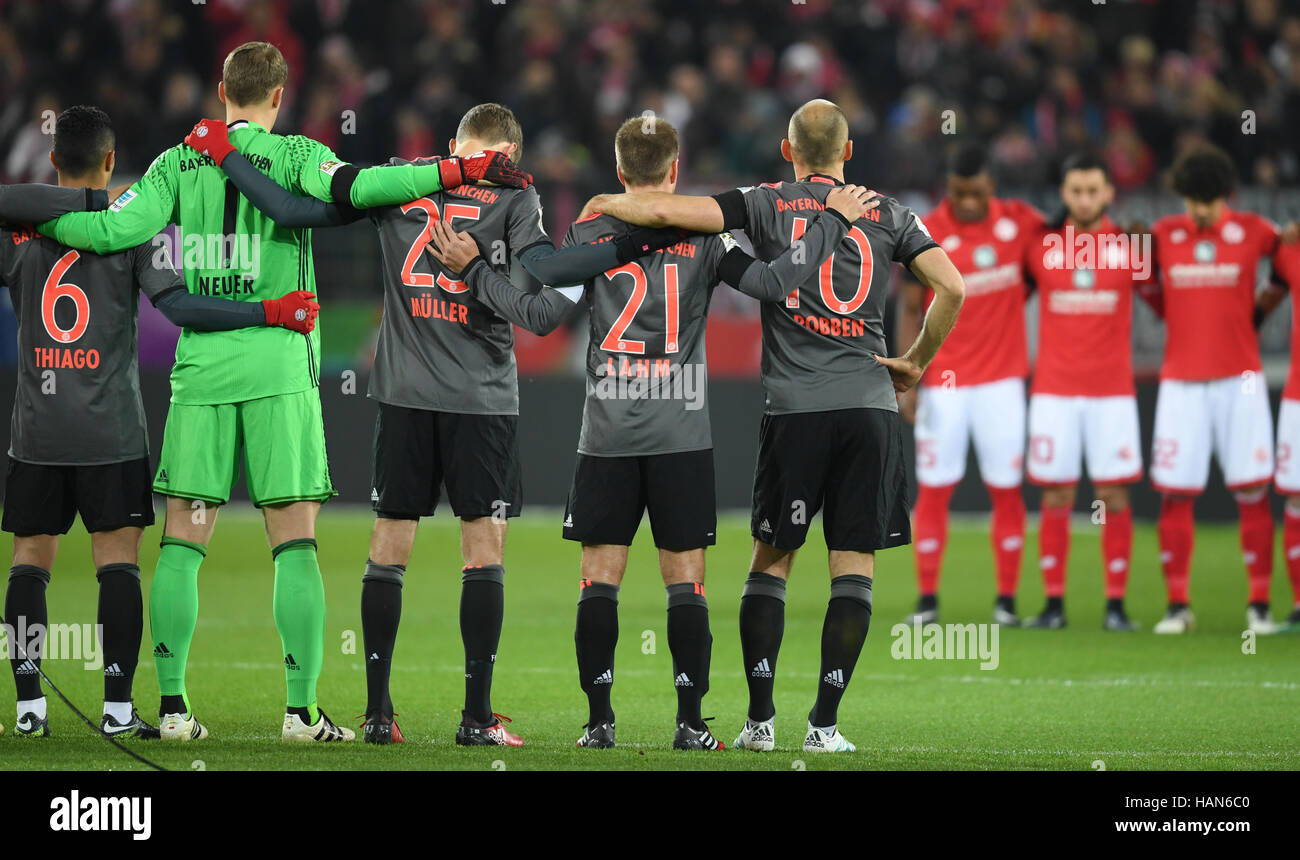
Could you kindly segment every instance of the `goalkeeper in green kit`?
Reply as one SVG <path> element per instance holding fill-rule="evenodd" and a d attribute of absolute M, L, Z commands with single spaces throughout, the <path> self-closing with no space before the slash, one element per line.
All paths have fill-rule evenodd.
<path fill-rule="evenodd" d="M 352 730 L 335 725 L 317 706 L 316 691 L 324 650 L 325 598 L 316 552 L 315 521 L 321 503 L 335 495 L 328 471 L 318 386 L 320 365 L 319 328 L 304 336 L 283 328 L 251 328 L 225 332 L 182 331 L 171 376 L 172 396 L 154 490 L 167 497 L 166 526 L 150 596 L 150 622 L 161 697 L 160 728 L 163 739 L 203 739 L 208 731 L 195 717 L 186 694 L 185 668 L 198 614 L 197 580 L 220 505 L 226 503 L 242 457 L 250 498 L 263 512 L 275 570 L 273 613 L 283 646 L 288 701 L 281 736 L 288 741 L 345 741 L 355 739 Z M 483 180 L 524 188 L 531 180 L 500 153 L 486 152 L 431 164 L 359 169 L 340 161 L 329 148 L 306 137 L 272 134 L 289 70 L 279 50 L 265 42 L 250 42 L 236 48 L 225 60 L 219 94 L 227 109 L 228 139 L 211 140 L 204 156 L 181 144 L 160 154 L 145 174 L 103 213 L 74 213 L 40 225 L 40 232 L 72 247 L 108 254 L 146 242 L 169 224 L 180 225 L 176 248 L 189 292 L 263 303 L 271 326 L 273 313 L 308 313 L 315 288 L 309 229 L 282 227 L 260 213 L 229 184 L 218 165 L 233 146 L 287 190 L 335 203 L 344 219 L 350 210 L 403 203 L 446 187 Z M 299 304 L 279 301 L 289 293 L 298 293 Z"/>

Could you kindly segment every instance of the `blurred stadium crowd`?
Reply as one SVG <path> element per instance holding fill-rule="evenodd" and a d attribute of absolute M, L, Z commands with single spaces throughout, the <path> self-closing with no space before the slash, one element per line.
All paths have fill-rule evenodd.
<path fill-rule="evenodd" d="M 43 113 L 83 101 L 98 104 L 113 116 L 119 136 L 119 177 L 138 176 L 157 152 L 179 141 L 198 117 L 224 115 L 215 95 L 221 59 L 236 44 L 258 38 L 277 43 L 290 63 L 289 101 L 278 131 L 296 130 L 327 143 L 346 159 L 362 162 L 443 152 L 462 112 L 477 101 L 496 100 L 511 105 L 525 127 L 525 165 L 536 177 L 556 242 L 589 195 L 614 186 L 612 132 L 623 118 L 652 109 L 682 130 L 684 189 L 709 190 L 787 176 L 777 147 L 792 109 L 813 96 L 830 97 L 848 113 L 857 153 L 847 178 L 902 196 L 922 211 L 941 194 L 946 153 L 954 137 L 944 133 L 944 112 L 951 110 L 957 136 L 987 141 L 1004 190 L 1051 209 L 1056 165 L 1063 154 L 1086 145 L 1103 151 L 1121 196 L 1145 215 L 1172 210 L 1178 201 L 1162 192 L 1168 167 L 1183 148 L 1206 139 L 1229 151 L 1248 190 L 1239 204 L 1278 219 L 1295 217 L 1300 131 L 1300 3 L 1295 0 L 1106 0 L 1100 3 L 1041 0 L 476 0 L 207 0 L 197 3 L 150 0 L 0 0 L 0 179 L 52 181 Z M 357 293 L 377 297 L 377 287 L 355 286 Z"/>

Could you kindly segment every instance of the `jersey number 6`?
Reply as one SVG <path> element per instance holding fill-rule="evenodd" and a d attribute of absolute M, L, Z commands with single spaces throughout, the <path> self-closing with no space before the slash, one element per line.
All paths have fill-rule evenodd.
<path fill-rule="evenodd" d="M 71 343 L 77 341 L 85 332 L 88 326 L 90 313 L 88 298 L 85 293 L 78 285 L 61 282 L 70 267 L 79 259 L 79 252 L 74 250 L 64 255 L 53 267 L 43 286 L 41 302 L 42 320 L 47 333 L 52 339 L 61 343 Z M 76 317 L 70 329 L 62 329 L 56 321 L 54 312 L 58 299 L 68 297 L 73 301 L 76 311 Z"/>

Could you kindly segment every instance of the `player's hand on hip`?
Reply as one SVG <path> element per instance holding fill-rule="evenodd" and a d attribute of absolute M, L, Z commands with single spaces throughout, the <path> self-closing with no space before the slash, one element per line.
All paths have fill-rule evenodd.
<path fill-rule="evenodd" d="M 224 160 L 235 148 L 229 141 L 227 124 L 219 120 L 204 119 L 197 123 L 191 132 L 185 137 L 184 142 L 197 152 L 210 156 L 219 167 Z"/>
<path fill-rule="evenodd" d="M 291 292 L 281 298 L 262 302 L 268 326 L 281 326 L 303 334 L 311 332 L 315 326 L 320 306 L 315 300 L 317 295 L 309 291 L 301 290 Z"/>
<path fill-rule="evenodd" d="M 828 195 L 825 202 L 826 208 L 835 210 L 851 223 L 862 217 L 867 212 L 879 206 L 879 199 L 874 191 L 855 185 L 845 185 L 834 188 Z"/>
<path fill-rule="evenodd" d="M 475 258 L 481 256 L 476 242 L 466 233 L 454 231 L 445 221 L 439 220 L 433 224 L 431 232 L 432 242 L 427 245 L 428 250 L 448 271 L 458 276 L 466 270 Z"/>
<path fill-rule="evenodd" d="M 872 355 L 876 362 L 884 366 L 888 369 L 895 391 L 900 394 L 909 391 L 919 382 L 925 369 L 915 362 L 905 358 L 883 358 L 878 355 Z"/>
<path fill-rule="evenodd" d="M 529 187 L 533 181 L 533 177 L 515 166 L 510 157 L 499 151 L 485 150 L 466 156 L 452 156 L 441 159 L 438 163 L 442 187 L 446 189 L 465 184 L 473 184 L 484 180 L 499 185 L 523 189 Z"/>

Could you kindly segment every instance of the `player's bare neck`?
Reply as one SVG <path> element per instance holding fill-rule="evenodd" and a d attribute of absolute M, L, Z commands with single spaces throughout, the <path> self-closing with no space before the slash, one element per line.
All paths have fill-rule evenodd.
<path fill-rule="evenodd" d="M 635 185 L 625 184 L 624 187 L 626 193 L 651 192 L 664 193 L 671 194 L 675 192 L 675 185 L 669 182 L 665 178 L 665 181 L 654 185 Z"/>
<path fill-rule="evenodd" d="M 245 121 L 256 124 L 269 131 L 274 126 L 277 115 L 277 111 L 264 108 L 237 106 L 228 104 L 226 120 L 227 126 L 239 121 Z"/>
<path fill-rule="evenodd" d="M 58 177 L 58 186 L 65 187 L 83 188 L 88 187 L 94 189 L 108 189 L 109 176 L 102 173 L 95 173 L 82 176 L 72 176 L 59 172 Z"/>

